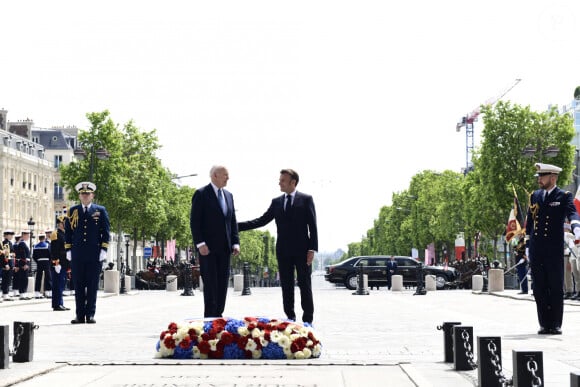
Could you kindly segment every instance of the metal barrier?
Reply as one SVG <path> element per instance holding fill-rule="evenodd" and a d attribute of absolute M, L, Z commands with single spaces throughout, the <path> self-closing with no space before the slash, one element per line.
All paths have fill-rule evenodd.
<path fill-rule="evenodd" d="M 22 322 L 14 321 L 14 342 L 12 356 L 13 362 L 28 362 L 32 361 L 33 357 L 34 335 L 34 329 L 38 329 L 38 326 L 31 322 Z"/>
<path fill-rule="evenodd" d="M 454 369 L 458 371 L 465 371 L 478 370 L 478 387 L 501 387 L 505 386 L 524 387 L 539 387 L 543 385 L 543 360 L 542 351 L 527 352 L 513 350 L 513 377 L 509 378 L 503 373 L 501 355 L 501 337 L 478 337 L 478 362 L 475 362 L 473 351 L 473 327 L 460 325 L 460 323 L 447 323 L 436 328 L 444 331 L 445 362 L 449 362 L 450 357 L 453 357 Z M 580 387 L 580 374 L 571 374 L 571 387 Z M 451 338 L 452 345 L 448 346 Z"/>
<path fill-rule="evenodd" d="M 194 296 L 193 287 L 193 267 L 191 263 L 187 263 L 185 264 L 184 275 L 185 275 L 184 282 L 184 288 L 183 292 L 180 296 Z"/>
<path fill-rule="evenodd" d="M 444 362 L 449 363 L 453 363 L 453 335 L 452 328 L 457 325 L 461 325 L 461 322 L 444 322 L 442 326 L 437 326 L 437 330 L 443 330 L 444 338 L 443 336 L 444 342 Z"/>
<path fill-rule="evenodd" d="M 5 369 L 9 368 L 9 358 L 10 354 L 9 345 L 9 326 L 5 325 L 0 327 L 0 341 L 1 345 L 0 352 L 0 369 Z"/>
<path fill-rule="evenodd" d="M 570 387 L 580 387 L 580 373 L 576 372 L 572 372 L 570 375 Z"/>
<path fill-rule="evenodd" d="M 369 290 L 365 287 L 364 282 L 364 265 L 361 264 L 358 268 L 357 277 L 357 289 L 355 293 L 352 294 L 356 295 L 369 295 Z"/>
<path fill-rule="evenodd" d="M 251 295 L 250 284 L 250 274 L 249 263 L 244 261 L 243 266 L 243 289 L 241 295 Z"/>

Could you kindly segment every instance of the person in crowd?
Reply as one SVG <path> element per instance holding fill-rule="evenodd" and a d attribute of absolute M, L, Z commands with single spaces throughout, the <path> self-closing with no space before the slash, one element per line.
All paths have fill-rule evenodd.
<path fill-rule="evenodd" d="M 525 228 L 527 244 L 526 254 L 529 258 L 533 284 L 534 296 L 540 328 L 537 334 L 545 334 L 558 335 L 562 333 L 563 308 L 564 248 L 563 238 L 564 234 L 563 226 L 566 219 L 570 220 L 570 224 L 576 240 L 580 239 L 580 218 L 573 203 L 574 195 L 557 187 L 558 176 L 562 169 L 554 165 L 541 163 L 536 163 L 536 175 L 539 189 L 534 191 L 530 196 Z"/>
<path fill-rule="evenodd" d="M 564 252 L 564 299 L 572 299 L 576 297 L 580 283 L 578 268 L 576 263 L 577 253 L 575 242 L 575 237 L 572 233 L 570 223 L 567 221 L 564 225 L 564 239 L 565 243 Z"/>
<path fill-rule="evenodd" d="M 57 219 L 57 229 L 52 232 L 51 237 L 50 250 L 52 283 L 53 287 L 51 300 L 53 311 L 65 311 L 70 309 L 64 306 L 64 301 L 63 294 L 66 283 L 67 272 L 70 267 L 70 263 L 66 258 L 64 216 L 59 216 Z"/>
<path fill-rule="evenodd" d="M 525 243 L 525 238 L 522 236 L 518 241 L 518 243 L 515 248 L 516 269 L 520 291 L 518 294 L 528 294 L 528 280 L 527 276 L 528 270 L 528 262 L 527 257 L 525 251 L 526 250 Z"/>
<path fill-rule="evenodd" d="M 225 309 L 229 279 L 231 254 L 238 255 L 240 251 L 239 238 L 233 196 L 230 192 L 224 189 L 229 179 L 229 173 L 226 167 L 220 165 L 211 167 L 209 184 L 196 190 L 193 195 L 190 216 L 190 226 L 194 244 L 199 253 L 200 273 L 203 281 L 204 309 L 204 317 L 221 317 Z"/>
<path fill-rule="evenodd" d="M 69 215 L 65 220 L 65 241 L 66 259 L 70 261 L 75 295 L 75 311 L 76 317 L 70 322 L 74 324 L 88 323 L 92 324 L 96 323 L 95 317 L 99 277 L 103 266 L 106 262 L 107 252 L 110 236 L 110 222 L 106 208 L 93 202 L 96 186 L 93 182 L 82 182 L 77 184 L 75 188 L 79 194 L 80 203 L 70 208 Z"/>
<path fill-rule="evenodd" d="M 387 290 L 391 290 L 392 284 L 392 276 L 396 274 L 397 272 L 397 264 L 394 256 L 390 256 L 389 260 L 387 262 L 386 275 L 387 273 Z"/>
<path fill-rule="evenodd" d="M 14 297 L 17 297 L 21 300 L 29 300 L 30 298 L 27 293 L 28 291 L 28 279 L 31 261 L 30 258 L 30 249 L 28 245 L 30 237 L 30 230 L 23 230 L 18 241 L 14 246 L 15 261 L 14 266 L 14 280 L 13 287 Z"/>
<path fill-rule="evenodd" d="M 5 301 L 13 301 L 9 294 L 13 276 L 14 257 L 14 253 L 13 244 L 12 240 L 15 234 L 13 230 L 8 229 L 3 232 L 4 239 L 2 243 L 3 257 L 0 262 L 2 266 L 1 271 L 2 287 L 1 285 L 2 295 L 2 299 Z"/>
<path fill-rule="evenodd" d="M 50 270 L 50 254 L 49 243 L 47 243 L 45 235 L 40 234 L 39 237 L 39 242 L 34 247 L 32 253 L 32 258 L 37 266 L 35 277 L 35 282 L 34 287 L 36 299 L 47 298 L 51 298 L 52 288 L 52 284 Z M 43 279 L 44 281 L 44 296 L 42 293 L 42 289 Z"/>
<path fill-rule="evenodd" d="M 296 190 L 299 180 L 299 174 L 294 169 L 281 169 L 279 179 L 279 187 L 284 194 L 273 199 L 265 213 L 260 217 L 252 220 L 239 223 L 239 230 L 243 231 L 262 227 L 275 220 L 277 228 L 276 254 L 278 263 L 284 311 L 289 320 L 296 320 L 294 305 L 295 270 L 301 298 L 301 305 L 303 310 L 302 321 L 312 325 L 314 308 L 311 279 L 313 257 L 318 248 L 318 234 L 314 201 L 311 195 Z"/>

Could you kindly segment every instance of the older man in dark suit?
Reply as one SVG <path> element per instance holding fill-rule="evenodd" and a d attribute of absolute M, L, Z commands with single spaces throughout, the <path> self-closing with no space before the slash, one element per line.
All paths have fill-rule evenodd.
<path fill-rule="evenodd" d="M 203 281 L 204 307 L 204 317 L 222 317 L 225 307 L 230 271 L 230 255 L 238 255 L 240 251 L 238 229 L 235 213 L 233 195 L 224 189 L 229 178 L 228 170 L 223 166 L 213 166 L 210 171 L 211 183 L 204 187 L 197 189 L 192 198 L 192 204 L 190 216 L 190 225 L 194 243 L 199 253 L 200 273 Z"/>
<path fill-rule="evenodd" d="M 575 208 L 573 194 L 562 190 L 556 185 L 561 168 L 550 164 L 536 163 L 537 177 L 539 188 L 530 195 L 530 203 L 526 220 L 526 254 L 529 258 L 533 284 L 533 291 L 537 309 L 537 313 L 540 327 L 539 334 L 562 334 L 561 328 L 563 317 L 564 239 L 563 225 L 566 218 L 570 220 L 571 227 L 576 240 L 580 239 L 580 218 Z"/>
<path fill-rule="evenodd" d="M 294 272 L 296 269 L 298 286 L 300 290 L 303 313 L 302 320 L 307 323 L 312 323 L 314 310 L 311 280 L 312 262 L 314 258 L 314 254 L 318 249 L 318 240 L 315 208 L 312 196 L 296 191 L 296 187 L 299 181 L 299 176 L 297 172 L 291 169 L 284 169 L 280 171 L 279 186 L 284 195 L 274 198 L 266 212 L 259 218 L 249 221 L 239 223 L 239 230 L 244 231 L 264 226 L 274 219 L 277 226 L 277 238 L 276 251 L 282 291 L 284 311 L 289 319 L 296 320 L 296 315 L 294 309 Z"/>

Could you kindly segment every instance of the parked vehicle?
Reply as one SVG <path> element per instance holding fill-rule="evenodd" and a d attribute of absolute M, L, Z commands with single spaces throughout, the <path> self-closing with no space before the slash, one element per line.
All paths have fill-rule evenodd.
<path fill-rule="evenodd" d="M 386 264 L 391 256 L 360 256 L 358 257 L 353 257 L 339 263 L 332 265 L 326 267 L 325 281 L 338 284 L 344 284 L 348 289 L 355 290 L 357 287 L 357 277 L 360 265 L 363 265 L 363 273 L 368 275 L 368 286 L 386 286 L 387 280 Z M 416 286 L 417 280 L 417 267 L 423 264 L 414 258 L 403 256 L 394 256 L 397 263 L 397 271 L 395 274 L 403 275 L 403 286 Z M 445 268 L 441 266 L 423 266 L 423 275 L 431 274 L 435 276 L 437 289 L 443 289 L 450 286 L 457 278 L 457 270 L 451 267 Z"/>

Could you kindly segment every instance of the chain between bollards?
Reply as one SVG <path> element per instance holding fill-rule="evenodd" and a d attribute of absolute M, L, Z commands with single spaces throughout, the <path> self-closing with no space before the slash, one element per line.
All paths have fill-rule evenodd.
<path fill-rule="evenodd" d="M 469 338 L 470 338 L 469 334 L 466 330 L 462 330 L 461 335 L 462 340 L 463 338 L 463 345 L 465 350 L 465 354 L 468 362 L 471 367 L 475 370 L 478 366 L 474 360 L 474 356 L 471 345 L 469 342 Z"/>
<path fill-rule="evenodd" d="M 498 377 L 498 381 L 504 386 L 513 386 L 513 378 L 507 378 L 503 372 L 500 358 L 497 352 L 497 347 L 493 341 L 489 341 L 487 348 L 491 356 L 490 360 L 492 365 L 494 369 L 494 374 Z"/>
<path fill-rule="evenodd" d="M 538 370 L 538 365 L 536 361 L 534 360 L 529 360 L 527 363 L 527 370 L 531 373 L 532 377 L 532 387 L 538 387 L 542 386 L 542 382 L 541 378 L 536 375 L 536 371 Z"/>
<path fill-rule="evenodd" d="M 21 343 L 21 339 L 24 332 L 24 326 L 21 322 L 19 325 L 18 323 L 18 327 L 15 332 L 14 337 L 13 349 L 10 353 L 9 351 L 10 356 L 16 356 Z"/>

